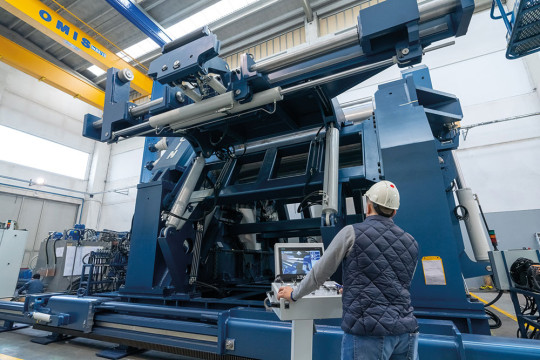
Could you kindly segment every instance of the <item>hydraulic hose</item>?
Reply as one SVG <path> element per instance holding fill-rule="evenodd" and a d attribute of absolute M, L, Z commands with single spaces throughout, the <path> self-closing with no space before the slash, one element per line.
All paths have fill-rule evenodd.
<path fill-rule="evenodd" d="M 497 296 L 490 302 L 484 305 L 485 309 L 486 308 L 496 303 L 502 296 L 504 292 L 503 290 L 500 290 Z"/>
<path fill-rule="evenodd" d="M 500 318 L 494 313 L 491 311 L 487 309 L 485 309 L 486 314 L 488 315 L 490 319 L 494 321 L 494 324 L 489 324 L 490 329 L 496 329 L 501 327 L 502 326 L 502 322 Z"/>

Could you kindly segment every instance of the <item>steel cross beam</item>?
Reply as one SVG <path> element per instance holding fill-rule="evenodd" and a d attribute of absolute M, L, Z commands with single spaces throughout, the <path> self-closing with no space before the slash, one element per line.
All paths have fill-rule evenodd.
<path fill-rule="evenodd" d="M 99 43 L 94 38 L 84 31 L 62 17 L 56 12 L 38 0 L 27 0 L 23 1 L 13 0 L 0 0 L 0 7 L 23 20 L 27 23 L 67 48 L 73 51 L 88 61 L 104 70 L 106 70 L 112 67 L 129 69 L 134 75 L 134 79 L 132 83 L 133 88 L 143 95 L 149 95 L 152 91 L 153 80 Z"/>
<path fill-rule="evenodd" d="M 156 43 L 161 46 L 165 45 L 168 42 L 173 41 L 161 26 L 136 4 L 130 0 L 106 0 L 108 4 L 112 6 L 116 10 L 145 34 Z"/>
<path fill-rule="evenodd" d="M 1 36 L 0 37 L 0 61 L 5 63 L 38 79 L 99 109 L 103 109 L 105 98 L 105 93 L 97 87 L 70 73 L 58 66 L 42 58 L 21 46 Z"/>

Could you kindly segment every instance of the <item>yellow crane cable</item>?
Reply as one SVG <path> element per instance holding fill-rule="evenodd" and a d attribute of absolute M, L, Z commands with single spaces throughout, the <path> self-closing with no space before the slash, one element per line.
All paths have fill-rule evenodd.
<path fill-rule="evenodd" d="M 148 68 L 138 61 L 138 60 L 131 56 L 118 46 L 108 39 L 87 23 L 85 22 L 69 10 L 55 0 L 50 0 L 62 9 L 67 12 L 79 21 L 85 25 L 89 28 L 99 36 L 111 45 L 117 49 L 123 54 L 139 65 L 141 67 L 147 71 L 148 71 Z"/>

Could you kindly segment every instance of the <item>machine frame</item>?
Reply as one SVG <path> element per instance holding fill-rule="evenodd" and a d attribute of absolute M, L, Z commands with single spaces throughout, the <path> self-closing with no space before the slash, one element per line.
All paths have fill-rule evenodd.
<path fill-rule="evenodd" d="M 529 342 L 490 337 L 483 305 L 468 297 L 463 278 L 488 274 L 489 261 L 474 262 L 466 255 L 458 220 L 453 216 L 455 179 L 459 176 L 453 154 L 459 143 L 459 123 L 463 115 L 458 98 L 433 89 L 428 69 L 422 66 L 402 71 L 402 78 L 379 86 L 367 115 L 347 117 L 334 97 L 395 64 L 403 68 L 418 64 L 433 42 L 466 33 L 474 8 L 474 0 L 439 0 L 419 7 L 416 0 L 388 0 L 359 12 L 357 27 L 309 46 L 257 63 L 248 55 L 243 55 L 240 68 L 231 70 L 219 56 L 219 40 L 204 27 L 164 46 L 163 55 L 152 62 L 149 74 L 156 80 L 151 102 L 137 106 L 129 101 L 130 73 L 119 69 L 109 69 L 103 120 L 89 114 L 85 118 L 83 136 L 110 143 L 135 136 L 166 138 L 150 146 L 154 154 L 144 168 L 138 188 L 126 282 L 118 292 L 79 296 L 45 294 L 28 296 L 24 305 L 0 302 L 0 320 L 33 324 L 34 328 L 68 336 L 78 336 L 118 343 L 128 347 L 151 349 L 204 358 L 281 358 L 289 355 L 291 326 L 263 308 L 263 299 L 272 279 L 273 245 L 281 239 L 300 241 L 316 236 L 326 247 L 342 227 L 363 220 L 361 195 L 376 181 L 390 178 L 400 190 L 403 204 L 394 221 L 420 242 L 420 256 L 440 256 L 446 272 L 446 286 L 425 285 L 420 264 L 412 285 L 413 306 L 420 323 L 420 356 L 437 353 L 440 359 L 459 359 L 474 355 L 496 359 L 538 359 L 540 350 Z M 317 320 L 312 352 L 315 359 L 336 358 L 340 351 L 342 332 L 337 319 Z M 314 192 L 321 202 L 320 214 L 305 207 L 297 220 L 284 210 L 291 204 L 301 204 Z M 352 198 L 357 212 L 347 213 L 347 198 Z M 339 282 L 340 271 L 332 278 Z"/>

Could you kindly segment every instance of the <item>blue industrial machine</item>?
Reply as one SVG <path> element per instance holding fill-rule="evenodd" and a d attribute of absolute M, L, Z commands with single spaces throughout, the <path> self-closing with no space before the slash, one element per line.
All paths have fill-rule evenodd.
<path fill-rule="evenodd" d="M 125 271 L 127 267 L 127 259 L 129 251 L 130 232 L 119 232 L 107 230 L 99 231 L 86 228 L 84 224 L 75 224 L 73 228 L 62 231 L 51 232 L 42 242 L 33 268 L 34 272 L 39 273 L 48 292 L 64 292 L 74 294 L 78 292 L 91 293 L 116 290 L 125 282 Z"/>
<path fill-rule="evenodd" d="M 485 358 L 539 358 L 540 350 L 528 340 L 492 339 L 483 305 L 468 297 L 463 278 L 488 274 L 488 257 L 473 262 L 465 253 L 459 224 L 454 214 L 454 190 L 462 186 L 452 151 L 458 147 L 461 107 L 457 97 L 433 89 L 428 68 L 416 66 L 434 42 L 466 33 L 474 8 L 474 0 L 439 0 L 418 5 L 416 0 L 388 0 L 359 12 L 357 28 L 258 63 L 244 54 L 239 69 L 231 69 L 219 56 L 220 42 L 205 27 L 163 46 L 163 54 L 151 63 L 149 73 L 156 81 L 151 102 L 137 106 L 129 101 L 131 72 L 111 68 L 108 73 L 103 119 L 86 115 L 83 133 L 86 137 L 110 143 L 136 136 L 163 137 L 150 147 L 155 159 L 147 163 L 138 190 L 125 285 L 115 292 L 76 296 L 49 294 L 28 296 L 24 305 L 0 303 L 0 319 L 27 323 L 61 336 L 81 336 L 122 344 L 125 352 L 101 354 L 112 358 L 124 355 L 134 348 L 153 349 L 203 358 L 239 359 L 244 358 L 269 359 L 289 357 L 291 326 L 263 307 L 263 301 L 274 277 L 274 245 L 279 242 L 323 242 L 326 248 L 340 228 L 363 220 L 362 195 L 373 183 L 389 178 L 399 186 L 403 204 L 394 221 L 417 238 L 422 259 L 439 258 L 444 269 L 444 285 L 429 282 L 420 262 L 412 286 L 413 304 L 420 321 L 420 357 L 430 358 L 436 350 L 438 359 Z M 335 97 L 394 64 L 404 68 L 401 79 L 379 86 L 368 112 L 345 114 Z M 317 320 L 313 352 L 314 359 L 339 358 L 342 332 L 336 319 Z M 332 279 L 340 283 L 340 272 Z"/>

